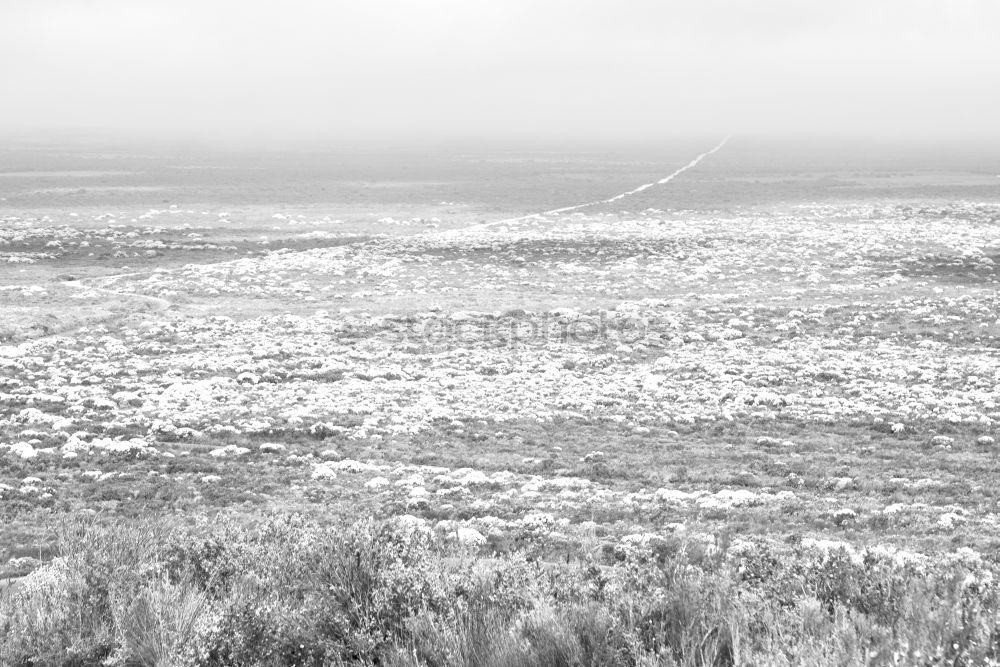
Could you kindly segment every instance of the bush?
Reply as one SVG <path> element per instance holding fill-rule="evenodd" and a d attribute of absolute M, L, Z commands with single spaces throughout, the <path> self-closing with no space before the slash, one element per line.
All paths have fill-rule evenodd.
<path fill-rule="evenodd" d="M 114 624 L 118 633 L 119 649 L 114 662 L 126 665 L 147 665 L 157 667 L 179 667 L 199 664 L 204 657 L 196 654 L 199 628 L 207 622 L 209 607 L 207 597 L 192 584 L 188 582 L 173 584 L 164 577 L 148 584 L 133 598 L 117 596 L 112 605 Z"/>
<path fill-rule="evenodd" d="M 612 566 L 528 562 L 522 553 L 475 557 L 438 542 L 430 531 L 410 521 L 323 526 L 292 515 L 251 523 L 217 518 L 211 525 L 184 526 L 137 521 L 112 525 L 92 523 L 60 529 L 59 554 L 0 597 L 0 665 L 18 667 L 58 665 L 141 665 L 178 667 L 317 666 L 348 663 L 409 666 L 676 665 L 699 667 L 744 664 L 996 664 L 1000 654 L 1000 603 L 995 568 L 971 552 L 904 563 L 878 552 L 855 553 L 846 548 L 741 544 L 728 550 L 682 540 L 648 540 L 617 551 Z"/>

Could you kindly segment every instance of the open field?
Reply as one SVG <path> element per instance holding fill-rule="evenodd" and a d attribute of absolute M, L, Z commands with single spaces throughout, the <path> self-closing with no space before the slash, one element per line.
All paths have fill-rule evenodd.
<path fill-rule="evenodd" d="M 255 664 L 223 641 L 252 603 L 274 653 L 263 664 L 334 664 L 338 659 L 387 664 L 488 664 L 481 647 L 502 664 L 848 664 L 997 664 L 1000 425 L 1000 180 L 992 170 L 787 165 L 763 171 L 737 148 L 676 182 L 611 207 L 471 226 L 616 192 L 675 169 L 680 159 L 463 158 L 429 169 L 342 176 L 331 195 L 318 198 L 319 177 L 301 178 L 305 192 L 269 203 L 258 191 L 236 198 L 210 163 L 184 162 L 171 179 L 155 179 L 124 157 L 47 159 L 0 176 L 0 486 L 0 626 L 20 638 L 0 648 L 2 664 L 53 664 L 76 650 L 83 665 L 113 655 L 123 664 Z M 154 609 L 190 604 L 192 616 L 217 625 L 176 630 L 215 648 L 157 663 L 138 657 L 121 617 L 140 613 L 123 600 L 136 596 Z M 100 631 L 73 626 L 42 657 L 27 636 L 43 632 L 29 609 L 73 607 L 63 589 L 92 592 Z M 274 592 L 256 597 L 234 583 L 243 569 Z M 397 596 L 380 611 L 350 607 L 368 594 Z M 354 577 L 379 581 L 353 596 L 333 590 Z M 339 604 L 357 617 L 315 620 Z M 296 581 L 276 563 L 291 563 L 306 575 Z M 603 635 L 605 645 L 585 647 L 587 635 Z M 90 581 L 83 563 L 104 567 Z M 518 202 L 503 209 L 503 189 Z"/>

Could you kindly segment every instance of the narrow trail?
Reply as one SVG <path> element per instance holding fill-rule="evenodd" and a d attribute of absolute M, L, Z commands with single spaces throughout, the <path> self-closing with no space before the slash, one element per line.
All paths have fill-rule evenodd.
<path fill-rule="evenodd" d="M 457 230 L 462 232 L 477 231 L 498 225 L 521 221 L 548 215 L 555 215 L 603 204 L 613 203 L 644 191 L 657 185 L 663 185 L 670 182 L 678 176 L 695 167 L 704 159 L 722 149 L 731 137 L 727 135 L 721 142 L 709 150 L 702 153 L 685 165 L 659 180 L 641 185 L 633 189 L 608 198 L 544 211 L 540 213 L 533 213 L 517 217 L 498 220 L 479 224 Z"/>
<path fill-rule="evenodd" d="M 143 301 L 154 306 L 153 310 L 159 312 L 167 309 L 174 304 L 164 298 L 136 293 L 125 293 L 119 292 L 80 281 L 67 281 L 61 284 L 79 289 L 92 291 L 118 297 L 125 297 L 132 299 Z M 108 278 L 118 279 L 132 275 L 144 275 L 137 273 L 135 274 L 124 274 L 109 276 Z"/>
<path fill-rule="evenodd" d="M 507 218 L 455 229 L 428 233 L 434 236 L 482 231 L 492 227 L 550 215 L 556 215 L 604 204 L 614 203 L 659 185 L 667 184 L 685 172 L 694 168 L 706 158 L 722 149 L 731 137 L 727 136 L 712 148 L 698 155 L 687 164 L 658 180 L 640 185 L 634 188 L 611 197 L 553 209 L 511 218 Z M 142 271 L 103 276 L 85 281 L 73 281 L 65 284 L 81 289 L 87 289 L 118 298 L 127 297 L 141 300 L 153 305 L 154 312 L 163 312 L 174 304 L 162 298 L 135 293 L 119 292 L 109 288 L 120 280 L 147 275 Z M 384 239 L 368 239 L 351 245 L 363 245 L 374 242 L 379 243 Z M 41 338 L 58 335 L 67 335 L 73 330 L 47 334 Z M 215 263 L 224 264 L 237 261 L 241 258 Z"/>
<path fill-rule="evenodd" d="M 162 313 L 174 305 L 169 301 L 159 297 L 135 293 L 119 292 L 80 281 L 65 281 L 60 284 L 71 288 L 99 293 L 118 299 L 124 299 L 140 301 L 151 306 L 149 313 Z M 38 335 L 31 336 L 19 342 L 35 342 L 57 337 L 70 336 L 83 330 L 102 323 L 106 323 L 119 318 L 119 314 L 113 314 L 103 317 L 85 321 L 76 322 L 63 329 L 57 329 Z"/>

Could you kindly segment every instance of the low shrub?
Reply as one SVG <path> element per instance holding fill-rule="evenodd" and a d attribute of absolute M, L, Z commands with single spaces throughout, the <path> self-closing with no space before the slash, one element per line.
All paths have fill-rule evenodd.
<path fill-rule="evenodd" d="M 20 667 L 104 665 L 169 667 L 316 666 L 352 664 L 412 666 L 679 665 L 698 667 L 749 664 L 920 664 L 987 665 L 1000 660 L 1000 604 L 993 565 L 967 550 L 931 559 L 902 560 L 876 550 L 858 553 L 838 545 L 742 543 L 730 547 L 724 535 L 715 545 L 678 538 L 642 540 L 616 552 L 611 564 L 528 561 L 522 551 L 475 556 L 437 538 L 417 520 L 323 525 L 292 515 L 253 522 L 222 519 L 199 525 L 135 521 L 103 524 L 96 520 L 60 529 L 58 556 L 0 594 L 0 664 Z"/>

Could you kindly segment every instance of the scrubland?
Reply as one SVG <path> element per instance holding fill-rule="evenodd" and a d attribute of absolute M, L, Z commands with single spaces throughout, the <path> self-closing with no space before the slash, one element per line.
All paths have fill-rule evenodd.
<path fill-rule="evenodd" d="M 0 236 L 3 324 L 0 333 L 0 663 L 15 665 L 320 665 L 329 664 L 458 665 L 997 664 L 1000 641 L 996 470 L 1000 383 L 1000 205 L 990 202 L 893 200 L 699 210 L 643 210 L 536 216 L 466 229 L 439 215 L 344 222 L 321 214 L 269 214 L 249 224 L 239 213 L 181 209 L 4 217 Z"/>

